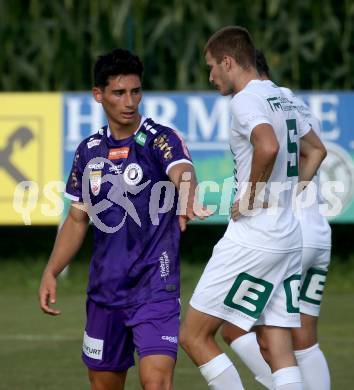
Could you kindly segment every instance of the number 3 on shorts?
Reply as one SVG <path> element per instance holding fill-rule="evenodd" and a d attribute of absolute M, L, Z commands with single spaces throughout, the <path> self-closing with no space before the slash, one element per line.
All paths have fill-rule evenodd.
<path fill-rule="evenodd" d="M 258 319 L 266 304 L 273 289 L 273 284 L 262 279 L 256 278 L 246 273 L 241 273 L 236 279 L 225 299 L 224 304 L 230 308 L 238 310 L 251 317 Z"/>

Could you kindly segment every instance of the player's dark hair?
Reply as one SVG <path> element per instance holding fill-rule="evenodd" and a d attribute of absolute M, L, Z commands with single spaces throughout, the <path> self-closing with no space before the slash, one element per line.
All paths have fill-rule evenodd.
<path fill-rule="evenodd" d="M 270 73 L 269 67 L 266 59 L 264 55 L 261 51 L 257 49 L 256 52 L 256 68 L 260 76 L 264 76 L 263 75 L 270 79 L 271 78 Z"/>
<path fill-rule="evenodd" d="M 143 72 L 143 65 L 139 57 L 135 55 L 129 51 L 124 49 L 119 48 L 103 55 L 98 56 L 97 60 L 94 66 L 93 74 L 94 78 L 94 86 L 103 88 L 108 85 L 108 79 L 112 76 L 133 74 L 137 75 L 141 80 Z"/>
<path fill-rule="evenodd" d="M 247 29 L 239 26 L 228 26 L 218 31 L 211 36 L 205 46 L 204 53 L 208 52 L 216 59 L 217 63 L 221 63 L 222 59 L 226 55 L 232 56 L 240 66 L 245 69 L 249 68 L 250 66 L 255 67 L 256 61 L 255 47 L 251 37 Z"/>

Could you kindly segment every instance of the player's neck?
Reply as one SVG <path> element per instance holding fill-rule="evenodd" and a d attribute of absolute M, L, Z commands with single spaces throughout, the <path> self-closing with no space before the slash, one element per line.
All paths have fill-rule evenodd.
<path fill-rule="evenodd" d="M 134 123 L 128 125 L 124 124 L 118 123 L 109 119 L 108 118 L 109 127 L 111 134 L 112 138 L 116 140 L 120 140 L 128 138 L 134 134 L 134 133 L 139 127 L 141 120 L 141 115 L 139 114 L 134 122 Z"/>
<path fill-rule="evenodd" d="M 250 70 L 246 70 L 240 75 L 238 77 L 235 82 L 234 86 L 235 88 L 235 92 L 237 93 L 244 89 L 249 82 L 253 80 L 261 80 L 261 79 L 256 69 L 252 68 Z"/>

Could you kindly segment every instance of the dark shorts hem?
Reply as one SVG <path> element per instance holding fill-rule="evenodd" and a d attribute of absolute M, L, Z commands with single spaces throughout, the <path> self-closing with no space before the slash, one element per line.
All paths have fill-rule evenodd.
<path fill-rule="evenodd" d="M 97 301 L 89 295 L 87 295 L 87 301 L 91 301 L 95 303 L 97 305 L 103 308 L 122 310 L 136 307 L 140 307 L 144 305 L 152 303 L 156 303 L 168 301 L 174 299 L 181 299 L 180 294 L 181 293 L 178 292 L 174 293 L 170 293 L 172 294 L 167 296 L 161 297 L 151 297 L 145 301 L 141 301 L 141 300 L 127 304 L 123 305 L 109 304 L 103 302 Z"/>
<path fill-rule="evenodd" d="M 144 357 L 154 355 L 166 355 L 171 357 L 175 360 L 177 360 L 177 349 L 176 351 L 165 349 L 144 349 L 143 351 L 139 352 L 138 353 L 139 359 L 141 359 Z"/>
<path fill-rule="evenodd" d="M 103 366 L 96 366 L 93 364 L 87 362 L 83 356 L 82 359 L 87 368 L 90 369 L 97 371 L 101 371 L 120 372 L 124 372 L 135 365 L 135 362 L 132 362 L 128 364 L 117 367 Z"/>

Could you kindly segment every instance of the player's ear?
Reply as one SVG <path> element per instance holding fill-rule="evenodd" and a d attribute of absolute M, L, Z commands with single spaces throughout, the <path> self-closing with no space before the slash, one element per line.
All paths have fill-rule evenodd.
<path fill-rule="evenodd" d="M 223 58 L 223 62 L 226 69 L 228 72 L 231 68 L 231 57 L 227 55 L 226 54 Z"/>
<path fill-rule="evenodd" d="M 92 94 L 97 103 L 102 103 L 102 94 L 103 92 L 101 88 L 99 87 L 93 87 L 92 90 Z"/>

